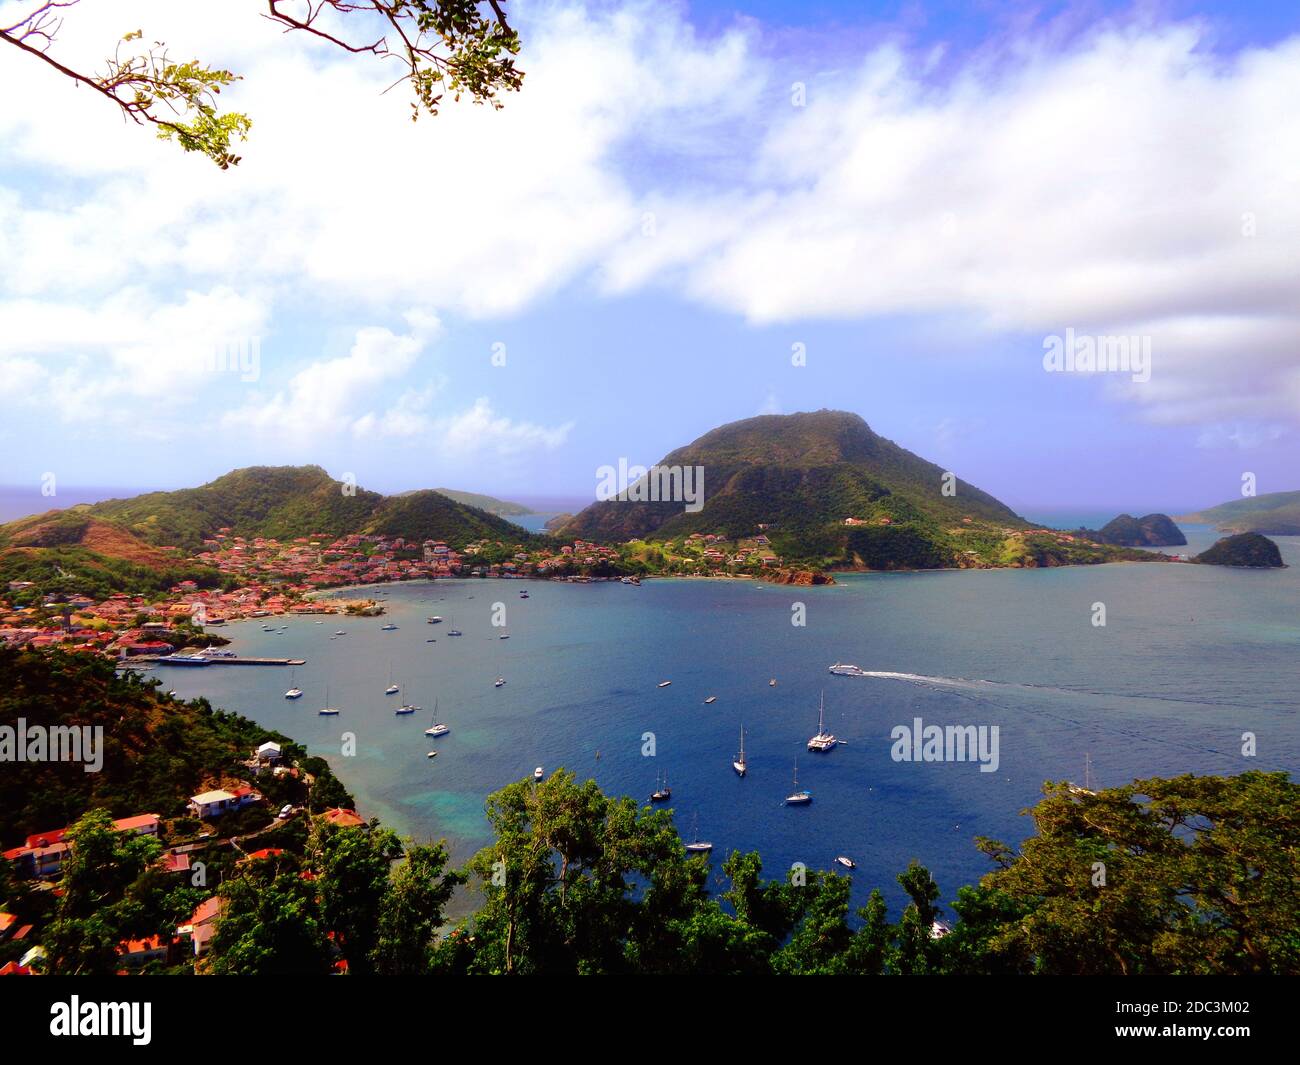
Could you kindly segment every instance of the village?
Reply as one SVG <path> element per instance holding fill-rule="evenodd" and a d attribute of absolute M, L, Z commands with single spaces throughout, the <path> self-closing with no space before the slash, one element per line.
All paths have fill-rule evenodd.
<path fill-rule="evenodd" d="M 0 644 L 37 649 L 56 646 L 123 659 L 169 655 L 181 650 L 219 646 L 227 641 L 218 632 L 228 622 L 286 616 L 383 612 L 374 599 L 322 598 L 320 592 L 400 581 L 454 578 L 541 579 L 581 582 L 659 575 L 732 576 L 753 575 L 780 566 L 781 560 L 772 550 L 763 525 L 754 537 L 736 542 L 721 535 L 695 533 L 661 545 L 636 541 L 615 547 L 582 540 L 540 547 L 494 541 L 470 542 L 458 551 L 439 539 L 419 541 L 372 534 L 351 534 L 337 538 L 301 537 L 285 542 L 269 537 L 243 537 L 224 527 L 207 539 L 190 561 L 213 569 L 216 587 L 202 587 L 194 580 L 181 581 L 162 594 L 143 595 L 118 592 L 101 599 L 78 593 L 46 592 L 29 581 L 12 581 L 0 594 Z"/>
<path fill-rule="evenodd" d="M 252 751 L 241 769 L 254 781 L 265 777 L 266 785 L 231 779 L 188 798 L 184 816 L 168 819 L 154 813 L 143 813 L 112 820 L 112 829 L 122 837 L 147 837 L 158 845 L 153 867 L 177 885 L 212 890 L 185 920 L 180 921 L 171 932 L 117 943 L 119 974 L 133 973 L 147 966 L 192 966 L 195 973 L 202 973 L 222 904 L 217 892 L 224 872 L 254 862 L 277 861 L 290 845 L 299 850 L 306 831 L 300 828 L 296 837 L 282 837 L 290 822 L 317 819 L 337 829 L 367 830 L 369 825 L 353 808 L 337 807 L 311 812 L 312 776 L 292 760 L 279 743 L 267 740 Z M 71 826 L 30 833 L 23 844 L 2 852 L 13 876 L 37 890 L 60 894 L 60 882 L 75 845 Z M 22 952 L 0 967 L 0 975 L 40 975 L 44 969 L 48 953 L 37 943 L 23 950 L 23 945 L 39 938 L 34 925 L 20 922 L 14 914 L 0 911 L 0 944 L 9 944 Z M 280 798 L 296 798 L 277 807 L 268 801 L 271 790 Z M 299 873 L 307 881 L 315 877 L 309 868 Z M 346 972 L 346 961 L 338 961 L 336 972 Z"/>

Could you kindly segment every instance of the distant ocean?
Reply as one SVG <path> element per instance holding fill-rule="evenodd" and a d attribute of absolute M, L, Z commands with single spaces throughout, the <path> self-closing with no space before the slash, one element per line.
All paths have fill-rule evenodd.
<path fill-rule="evenodd" d="M 760 850 L 766 875 L 781 877 L 795 861 L 826 868 L 839 853 L 856 859 L 854 904 L 879 885 L 894 907 L 904 902 L 894 878 L 915 857 L 933 870 L 947 901 L 990 868 L 972 840 L 989 835 L 1014 845 L 1033 832 L 1021 810 L 1034 804 L 1045 779 L 1082 781 L 1088 754 L 1096 784 L 1119 785 L 1146 776 L 1284 769 L 1294 773 L 1300 762 L 1300 716 L 1293 687 L 1300 644 L 1300 538 L 1277 538 L 1290 569 L 1260 572 L 1173 564 L 1121 564 L 1053 569 L 843 575 L 832 587 L 782 587 L 747 581 L 652 579 L 642 585 L 457 580 L 378 587 L 397 631 L 381 631 L 382 620 L 286 618 L 283 636 L 250 621 L 224 628 L 238 653 L 304 657 L 303 668 L 158 668 L 166 687 L 241 712 L 302 742 L 328 758 L 365 813 L 420 840 L 446 837 L 459 861 L 489 841 L 483 805 L 486 794 L 543 766 L 594 778 L 607 792 L 645 799 L 666 772 L 680 829 L 715 842 L 715 868 L 731 849 Z M 1000 765 L 988 774 L 972 763 L 910 763 L 891 760 L 892 728 L 923 724 L 998 726 Z M 827 726 L 848 742 L 826 755 L 806 751 L 824 691 Z M 423 712 L 396 718 L 384 692 L 390 673 Z M 751 773 L 739 780 L 729 767 L 743 724 Z M 810 807 L 785 808 L 797 757 L 799 785 L 814 793 Z M 852 679 L 827 673 L 835 661 L 853 663 L 877 675 Z M 1190 527 L 1190 551 L 1200 551 L 1217 537 L 1209 527 Z M 434 742 L 424 736 L 435 708 L 452 733 Z M 319 718 L 327 682 L 340 718 Z M 1244 731 L 1257 735 L 1258 757 L 1241 756 Z M 339 755 L 344 731 L 357 736 L 356 756 Z M 505 604 L 507 628 L 490 624 L 495 603 Z M 806 627 L 790 624 L 795 602 L 806 606 Z M 308 693 L 295 703 L 282 698 L 292 683 Z M 1106 626 L 1091 624 L 1098 602 L 1106 605 Z"/>
<path fill-rule="evenodd" d="M 0 523 L 55 509 L 62 509 L 84 503 L 92 503 L 109 499 L 130 497 L 156 490 L 151 488 L 93 487 L 65 487 L 56 483 L 56 494 L 52 497 L 43 495 L 39 485 L 30 486 L 0 485 Z"/>

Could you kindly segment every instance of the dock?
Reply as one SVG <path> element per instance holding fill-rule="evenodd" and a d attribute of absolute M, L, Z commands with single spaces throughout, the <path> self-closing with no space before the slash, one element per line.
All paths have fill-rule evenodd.
<path fill-rule="evenodd" d="M 222 665 L 275 666 L 299 666 L 305 664 L 305 659 L 281 658 L 197 656 L 141 656 L 130 659 L 128 664 L 143 663 L 189 667 L 202 667 Z"/>

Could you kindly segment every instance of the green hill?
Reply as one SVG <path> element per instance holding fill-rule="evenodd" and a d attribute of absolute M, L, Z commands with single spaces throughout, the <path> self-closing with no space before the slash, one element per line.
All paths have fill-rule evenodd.
<path fill-rule="evenodd" d="M 531 509 L 521 504 L 502 500 L 487 495 L 444 488 L 437 488 L 433 490 L 461 504 L 479 509 L 498 516 L 519 516 L 534 513 Z"/>
<path fill-rule="evenodd" d="M 725 425 L 664 457 L 658 466 L 703 466 L 705 506 L 699 513 L 685 513 L 681 502 L 636 502 L 613 500 L 591 504 L 561 528 L 563 534 L 599 538 L 668 537 L 696 531 L 715 532 L 734 537 L 752 535 L 758 523 L 773 525 L 785 532 L 820 533 L 850 517 L 872 521 L 887 517 L 893 523 L 960 522 L 965 516 L 1023 529 L 1026 523 L 1001 502 L 964 481 L 955 481 L 955 496 L 942 495 L 944 470 L 878 435 L 855 413 L 824 410 L 812 413 L 761 416 Z"/>
<path fill-rule="evenodd" d="M 986 556 L 1002 543 L 1005 529 L 1026 530 L 1029 524 L 998 500 L 963 480 L 953 481 L 954 494 L 944 495 L 945 470 L 873 432 L 860 416 L 848 412 L 824 410 L 818 412 L 761 416 L 725 425 L 666 456 L 658 465 L 704 467 L 704 507 L 697 513 L 686 512 L 682 502 L 636 502 L 616 499 L 591 505 L 556 530 L 561 534 L 600 540 L 669 539 L 694 532 L 715 533 L 734 539 L 753 536 L 764 524 L 774 547 L 785 558 L 861 564 L 874 568 L 931 568 L 958 564 L 967 550 Z M 863 524 L 845 525 L 846 518 Z"/>
<path fill-rule="evenodd" d="M 1267 535 L 1300 535 L 1300 490 L 1267 494 L 1235 500 L 1197 512 L 1179 516 L 1180 521 L 1214 525 L 1220 531 L 1232 533 L 1255 532 Z"/>
<path fill-rule="evenodd" d="M 234 535 L 285 540 L 312 535 L 331 537 L 354 533 L 444 540 L 455 548 L 483 538 L 526 544 L 538 539 L 511 522 L 428 489 L 390 497 L 358 487 L 345 494 L 342 485 L 319 466 L 255 467 L 236 470 L 198 488 L 151 493 L 48 512 L 0 526 L 0 580 L 32 580 L 45 591 L 73 591 L 94 594 L 114 591 L 149 592 L 162 590 L 188 578 L 203 586 L 213 586 L 221 580 L 215 570 L 186 561 L 218 530 L 228 527 Z"/>
<path fill-rule="evenodd" d="M 1222 538 L 1206 551 L 1194 557 L 1192 561 L 1196 563 L 1251 568 L 1279 568 L 1284 566 L 1278 546 L 1260 533 L 1248 532 Z"/>
<path fill-rule="evenodd" d="M 234 535 L 289 539 L 316 534 L 334 536 L 352 533 L 373 533 L 417 539 L 441 539 L 456 547 L 482 537 L 503 538 L 517 543 L 523 535 L 515 524 L 427 489 L 389 497 L 357 486 L 346 493 L 343 484 L 318 466 L 252 467 L 236 470 L 198 488 L 151 493 L 127 499 L 102 502 L 85 508 L 88 513 L 117 523 L 148 543 L 176 545 L 192 551 L 221 528 L 229 528 Z"/>

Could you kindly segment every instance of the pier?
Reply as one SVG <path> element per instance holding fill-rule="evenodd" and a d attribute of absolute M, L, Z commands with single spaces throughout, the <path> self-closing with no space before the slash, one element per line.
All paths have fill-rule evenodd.
<path fill-rule="evenodd" d="M 140 664 L 169 665 L 187 667 L 203 667 L 220 665 L 275 666 L 298 666 L 306 664 L 304 659 L 282 658 L 197 656 L 140 656 L 129 659 L 126 664 Z"/>

